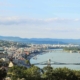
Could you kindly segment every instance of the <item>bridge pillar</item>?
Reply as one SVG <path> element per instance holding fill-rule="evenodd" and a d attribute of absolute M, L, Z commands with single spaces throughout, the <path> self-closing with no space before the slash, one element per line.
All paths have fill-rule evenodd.
<path fill-rule="evenodd" d="M 51 59 L 49 59 L 47 65 L 47 66 L 51 67 Z"/>

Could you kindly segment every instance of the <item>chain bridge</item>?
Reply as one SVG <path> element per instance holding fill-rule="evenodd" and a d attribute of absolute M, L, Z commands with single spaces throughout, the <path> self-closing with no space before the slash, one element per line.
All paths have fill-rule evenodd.
<path fill-rule="evenodd" d="M 34 65 L 80 65 L 80 63 L 65 63 L 61 62 L 51 61 L 50 59 L 47 61 L 40 62 L 38 63 L 34 63 Z"/>

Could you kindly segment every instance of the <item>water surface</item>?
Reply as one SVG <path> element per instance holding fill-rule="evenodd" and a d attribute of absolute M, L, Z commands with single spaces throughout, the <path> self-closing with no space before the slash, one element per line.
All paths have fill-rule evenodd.
<path fill-rule="evenodd" d="M 49 61 L 47 60 L 51 59 L 51 61 L 63 63 L 80 63 L 80 53 L 71 53 L 64 51 L 61 49 L 54 49 L 53 51 L 41 54 L 37 55 L 37 59 L 35 59 L 31 58 L 30 62 L 32 63 L 30 64 L 41 63 L 39 62 Z M 72 69 L 80 70 L 80 65 L 50 65 L 55 68 L 60 67 L 66 67 Z M 42 68 L 47 65 L 35 65 L 41 68 Z"/>

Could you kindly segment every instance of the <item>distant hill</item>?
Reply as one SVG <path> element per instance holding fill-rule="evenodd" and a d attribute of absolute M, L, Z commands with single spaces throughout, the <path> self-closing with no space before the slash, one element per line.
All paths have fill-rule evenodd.
<path fill-rule="evenodd" d="M 42 44 L 80 44 L 80 39 L 59 39 L 45 38 L 30 38 L 32 39 L 24 38 L 17 37 L 7 36 L 0 36 L 0 40 L 12 41 L 25 43 L 29 43 Z"/>

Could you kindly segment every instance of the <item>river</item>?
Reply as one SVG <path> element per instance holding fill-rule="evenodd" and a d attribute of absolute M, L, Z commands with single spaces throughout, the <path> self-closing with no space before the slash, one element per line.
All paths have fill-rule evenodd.
<path fill-rule="evenodd" d="M 36 56 L 38 58 L 36 59 L 31 58 L 30 60 L 31 64 L 40 63 L 41 62 L 48 61 L 48 59 L 51 59 L 51 61 L 63 63 L 80 63 L 80 53 L 71 53 L 64 51 L 61 49 L 54 49 L 50 52 L 39 54 Z M 62 67 L 60 68 L 65 67 L 66 67 L 70 69 L 80 70 L 80 65 L 50 65 L 54 68 L 57 68 Z M 41 68 L 42 68 L 47 65 L 35 65 Z"/>

